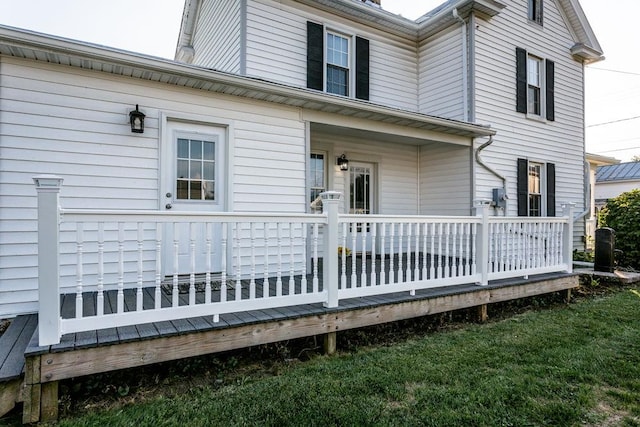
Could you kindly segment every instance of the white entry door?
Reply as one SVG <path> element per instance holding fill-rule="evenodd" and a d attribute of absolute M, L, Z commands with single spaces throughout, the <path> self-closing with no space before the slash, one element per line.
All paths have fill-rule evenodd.
<path fill-rule="evenodd" d="M 372 163 L 358 162 L 350 162 L 348 177 L 349 181 L 346 187 L 348 191 L 348 212 L 351 214 L 357 214 L 366 215 L 375 213 L 375 165 Z M 355 246 L 355 252 L 371 252 L 371 225 L 358 224 L 350 229 L 351 236 L 351 242 L 348 246 L 353 246 L 353 236 L 356 239 Z M 363 236 L 365 246 L 363 249 Z M 361 234 L 365 232 L 365 237 Z"/>
<path fill-rule="evenodd" d="M 226 142 L 226 130 L 222 128 L 168 121 L 162 149 L 161 194 L 164 200 L 160 209 L 182 212 L 221 212 L 225 210 Z M 211 227 L 209 235 L 204 224 L 192 225 L 183 222 L 177 228 L 167 223 L 163 257 L 164 275 L 192 273 L 192 250 L 196 254 L 194 258 L 196 273 L 204 273 L 209 265 L 212 272 L 219 272 L 221 268 L 221 257 L 226 255 L 221 252 L 221 226 L 217 225 Z M 175 245 L 176 241 L 178 247 L 177 270 Z M 211 259 L 207 261 L 207 253 L 211 253 Z"/>

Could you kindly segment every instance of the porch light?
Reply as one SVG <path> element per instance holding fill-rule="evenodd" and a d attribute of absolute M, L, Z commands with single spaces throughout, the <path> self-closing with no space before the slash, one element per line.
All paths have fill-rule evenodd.
<path fill-rule="evenodd" d="M 337 165 L 339 166 L 341 171 L 347 171 L 349 167 L 349 162 L 344 153 L 337 159 Z"/>
<path fill-rule="evenodd" d="M 131 111 L 129 114 L 131 128 L 131 132 L 136 133 L 144 133 L 144 124 L 145 114 L 139 111 L 137 103 L 135 111 Z"/>

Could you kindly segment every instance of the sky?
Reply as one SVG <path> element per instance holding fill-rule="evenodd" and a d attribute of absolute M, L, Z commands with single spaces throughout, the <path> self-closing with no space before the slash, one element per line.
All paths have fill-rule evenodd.
<path fill-rule="evenodd" d="M 586 147 L 588 152 L 616 158 L 623 161 L 630 161 L 633 156 L 640 156 L 640 59 L 635 42 L 640 41 L 640 25 L 636 22 L 640 12 L 640 0 L 614 0 L 610 3 L 602 0 L 579 0 L 605 54 L 606 60 L 586 67 Z M 0 24 L 7 25 L 171 59 L 174 55 L 180 24 L 184 0 L 0 0 Z M 437 6 L 444 0 L 382 0 L 382 6 L 392 12 L 413 20 Z"/>

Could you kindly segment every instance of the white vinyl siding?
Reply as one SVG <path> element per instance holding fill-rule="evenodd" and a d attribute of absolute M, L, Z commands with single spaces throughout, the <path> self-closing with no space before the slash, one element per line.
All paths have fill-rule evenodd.
<path fill-rule="evenodd" d="M 37 309 L 36 191 L 31 177 L 40 174 L 57 174 L 65 179 L 60 195 L 63 208 L 158 210 L 159 204 L 159 113 L 173 112 L 218 124 L 233 123 L 233 139 L 228 143 L 233 149 L 232 200 L 233 210 L 257 212 L 305 212 L 307 204 L 305 173 L 305 128 L 298 109 L 278 106 L 164 84 L 123 78 L 96 72 L 32 61 L 3 57 L 0 64 L 0 149 L 2 153 L 0 160 L 0 318 Z M 144 134 L 131 134 L 127 114 L 137 103 L 146 115 Z"/>
<path fill-rule="evenodd" d="M 424 215 L 469 215 L 471 211 L 471 147 L 433 143 L 420 147 L 420 213 Z"/>
<path fill-rule="evenodd" d="M 304 5 L 266 1 L 262 0 L 247 0 L 247 52 L 246 75 L 300 87 L 306 87 L 306 68 L 307 52 L 306 21 L 311 21 L 323 24 L 329 30 L 350 36 L 360 36 L 370 41 L 370 101 L 376 103 L 413 111 L 417 111 L 417 74 L 415 41 L 397 38 Z"/>
<path fill-rule="evenodd" d="M 584 126 L 583 65 L 572 58 L 568 49 L 574 42 L 554 2 L 545 2 L 545 27 L 529 24 L 527 16 L 527 2 L 518 3 L 506 8 L 489 22 L 477 19 L 475 64 L 476 110 L 476 123 L 490 123 L 497 132 L 493 144 L 486 148 L 482 154 L 487 163 L 507 179 L 509 200 L 507 215 L 517 215 L 516 188 L 517 158 L 526 155 L 529 161 L 544 163 L 555 163 L 556 181 L 556 215 L 563 215 L 559 204 L 564 201 L 576 203 L 576 213 L 584 210 L 583 182 L 584 140 Z M 555 61 L 555 122 L 528 118 L 516 112 L 516 60 L 514 52 L 517 46 L 534 55 Z M 477 173 L 474 198 L 481 199 L 491 198 L 491 188 L 502 187 L 502 181 L 480 166 L 476 166 Z M 582 235 L 581 222 L 575 222 L 576 235 Z M 487 140 L 479 138 L 476 142 L 476 148 Z M 521 31 L 524 26 L 529 31 Z"/>
<path fill-rule="evenodd" d="M 464 102 L 463 72 L 462 31 L 460 25 L 455 25 L 421 43 L 419 49 L 419 112 L 459 120 L 464 119 Z"/>
<path fill-rule="evenodd" d="M 232 73 L 241 73 L 242 33 L 242 21 L 241 17 L 242 9 L 242 2 L 237 0 L 209 0 L 200 3 L 197 26 L 193 38 L 193 45 L 195 52 L 193 64 Z"/>

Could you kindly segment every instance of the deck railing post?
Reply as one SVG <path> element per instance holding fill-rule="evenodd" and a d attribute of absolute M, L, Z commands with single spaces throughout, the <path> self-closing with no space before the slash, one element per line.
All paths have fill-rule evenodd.
<path fill-rule="evenodd" d="M 476 215 L 481 218 L 481 223 L 478 229 L 476 244 L 476 262 L 480 275 L 480 281 L 476 284 L 483 286 L 488 285 L 489 263 L 489 217 L 490 201 L 486 200 L 479 200 L 475 209 L 476 211 Z"/>
<path fill-rule="evenodd" d="M 325 307 L 332 308 L 338 306 L 338 231 L 338 209 L 341 196 L 341 192 L 331 191 L 321 193 L 323 211 L 327 216 L 327 225 L 324 230 L 323 273 L 323 289 L 327 291 L 327 301 L 324 303 Z"/>
<path fill-rule="evenodd" d="M 563 262 L 566 264 L 566 273 L 572 273 L 573 269 L 573 226 L 574 222 L 573 213 L 575 205 L 574 203 L 563 203 L 562 205 L 563 212 L 563 216 L 566 217 L 567 221 L 564 225 L 563 230 Z"/>
<path fill-rule="evenodd" d="M 63 179 L 52 175 L 41 175 L 33 177 L 38 197 L 37 207 L 38 229 L 38 266 L 39 308 L 38 324 L 39 342 L 41 346 L 60 343 L 61 330 L 59 282 L 59 221 L 60 217 L 59 194 Z"/>

